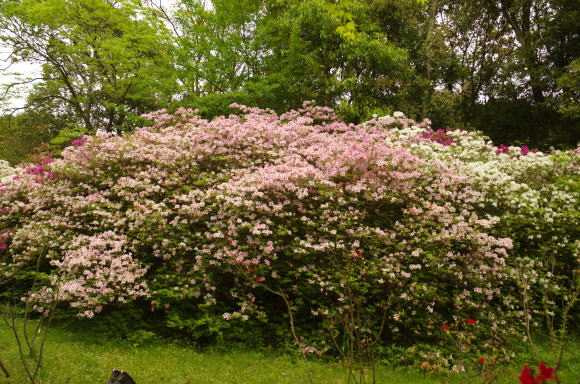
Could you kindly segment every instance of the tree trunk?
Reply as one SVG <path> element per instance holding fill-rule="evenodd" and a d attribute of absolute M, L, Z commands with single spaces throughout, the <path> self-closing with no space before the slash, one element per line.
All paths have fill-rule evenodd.
<path fill-rule="evenodd" d="M 432 65 L 430 56 L 431 52 L 433 34 L 435 27 L 437 13 L 439 5 L 439 0 L 429 0 L 428 18 L 426 24 L 426 28 L 424 45 L 425 59 L 426 76 L 428 84 L 424 92 L 421 109 L 421 118 L 425 118 L 429 112 L 429 106 L 431 99 L 432 92 L 431 85 Z"/>
<path fill-rule="evenodd" d="M 10 373 L 9 372 L 2 361 L 0 359 L 0 368 L 4 374 L 6 378 L 8 378 L 10 377 Z"/>

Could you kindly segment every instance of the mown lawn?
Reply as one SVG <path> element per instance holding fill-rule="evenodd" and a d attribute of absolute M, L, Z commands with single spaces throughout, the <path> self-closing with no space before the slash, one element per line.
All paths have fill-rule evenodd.
<path fill-rule="evenodd" d="M 234 351 L 225 353 L 209 352 L 200 353 L 184 346 L 160 343 L 136 347 L 128 343 L 99 338 L 97 334 L 68 330 L 59 325 L 50 331 L 46 346 L 46 356 L 42 370 L 42 384 L 73 384 L 106 383 L 113 368 L 128 371 L 138 384 L 193 384 L 216 383 L 247 384 L 270 383 L 308 383 L 307 369 L 311 370 L 313 384 L 347 383 L 345 371 L 340 365 L 321 362 L 306 362 L 289 356 L 279 356 L 273 353 L 248 351 Z M 402 370 L 382 366 L 377 369 L 377 383 L 481 383 L 482 379 L 476 372 L 457 374 L 450 376 L 432 376 L 414 369 Z M 9 330 L 3 323 L 0 327 L 0 357 L 12 374 L 10 380 L 0 376 L 0 384 L 18 384 L 27 382 L 20 366 L 16 345 Z M 580 380 L 580 342 L 570 346 L 559 374 L 562 383 L 578 384 Z M 521 366 L 519 362 L 497 371 L 498 379 L 493 383 L 518 383 L 518 377 Z"/>

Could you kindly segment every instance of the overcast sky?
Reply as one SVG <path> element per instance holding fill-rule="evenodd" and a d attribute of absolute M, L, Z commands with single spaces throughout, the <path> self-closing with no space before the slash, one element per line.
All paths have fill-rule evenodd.
<path fill-rule="evenodd" d="M 40 65 L 23 62 L 13 64 L 8 68 L 8 63 L 4 61 L 10 53 L 10 49 L 0 44 L 0 57 L 2 61 L 3 69 L 0 73 L 0 84 L 5 85 L 15 81 L 15 76 L 11 73 L 20 73 L 27 77 L 33 77 L 40 74 L 41 70 Z M 2 100 L 10 107 L 18 107 L 23 106 L 25 99 L 22 97 L 17 98 L 11 97 L 7 97 L 6 100 Z"/>

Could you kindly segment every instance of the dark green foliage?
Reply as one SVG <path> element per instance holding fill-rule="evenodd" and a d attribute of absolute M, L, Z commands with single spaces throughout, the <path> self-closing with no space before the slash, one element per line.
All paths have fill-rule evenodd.
<path fill-rule="evenodd" d="M 474 125 L 485 132 L 496 143 L 508 143 L 514 145 L 527 145 L 532 144 L 544 150 L 548 149 L 550 145 L 558 144 L 572 147 L 580 137 L 580 125 L 578 120 L 570 116 L 563 116 L 556 110 L 544 104 L 534 105 L 522 100 L 495 100 L 483 105 L 478 105 Z"/>
<path fill-rule="evenodd" d="M 58 134 L 59 130 L 64 128 L 64 123 L 63 121 L 44 111 L 39 112 L 30 110 L 24 113 L 13 116 L 5 116 L 0 118 L 0 159 L 8 160 L 11 164 L 15 165 L 27 161 L 29 156 L 33 153 L 44 150 L 40 147 L 49 141 Z"/>

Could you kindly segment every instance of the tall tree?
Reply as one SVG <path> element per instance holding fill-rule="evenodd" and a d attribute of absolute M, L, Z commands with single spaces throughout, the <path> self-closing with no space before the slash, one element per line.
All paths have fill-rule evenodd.
<path fill-rule="evenodd" d="M 94 131 L 100 129 L 108 131 L 118 130 L 129 125 L 132 117 L 146 111 L 168 103 L 175 87 L 171 37 L 164 23 L 136 0 L 2 0 L 0 4 L 0 37 L 5 45 L 11 48 L 12 60 L 34 62 L 42 65 L 42 75 L 36 79 L 34 92 L 29 96 L 27 107 L 56 100 L 73 114 L 76 123 L 84 125 L 88 130 Z"/>
<path fill-rule="evenodd" d="M 401 100 L 410 93 L 398 91 L 410 87 L 413 70 L 407 60 L 407 52 L 385 35 L 377 17 L 373 16 L 374 9 L 371 1 L 279 0 L 265 1 L 248 0 L 239 2 L 213 1 L 210 8 L 200 1 L 184 0 L 177 14 L 179 29 L 183 34 L 180 38 L 181 52 L 185 52 L 188 89 L 199 103 L 216 100 L 216 94 L 222 95 L 222 102 L 230 101 L 233 96 L 240 101 L 281 111 L 299 106 L 305 100 L 313 99 L 324 105 L 338 107 L 348 119 L 356 120 L 369 116 L 374 112 L 385 112 L 401 106 Z M 408 1 L 420 9 L 415 0 Z"/>
<path fill-rule="evenodd" d="M 185 91 L 188 95 L 198 97 L 218 92 L 223 93 L 239 90 L 255 73 L 258 60 L 258 54 L 255 47 L 255 26 L 259 17 L 258 12 L 261 6 L 261 1 L 253 0 L 228 1 L 220 0 L 213 1 L 210 8 L 201 0 L 183 0 L 174 16 L 180 32 L 177 41 L 179 57 L 178 62 L 181 69 L 180 77 L 185 87 Z"/>
<path fill-rule="evenodd" d="M 263 2 L 258 0 L 242 0 L 233 2 L 226 0 L 205 1 L 201 0 L 183 0 L 178 2 L 176 11 L 168 17 L 176 32 L 175 49 L 179 80 L 183 87 L 181 103 L 194 106 L 207 116 L 211 116 L 224 113 L 229 110 L 228 105 L 235 102 L 253 105 L 268 106 L 264 103 L 265 97 L 254 94 L 248 87 L 249 81 L 260 73 L 261 58 L 263 54 L 262 49 L 256 42 L 256 29 L 263 17 Z"/>
<path fill-rule="evenodd" d="M 579 139 L 579 122 L 573 115 L 557 112 L 569 110 L 569 107 L 561 107 L 563 103 L 572 104 L 575 93 L 561 89 L 570 89 L 570 77 L 565 75 L 567 69 L 573 68 L 572 62 L 580 53 L 580 37 L 578 19 L 580 15 L 580 2 L 573 0 L 487 0 L 477 3 L 464 0 L 442 0 L 441 18 L 446 29 L 446 40 L 461 62 L 462 76 L 454 86 L 459 106 L 461 125 L 474 127 L 485 130 L 496 140 L 503 142 L 535 143 L 533 145 L 572 144 Z"/>

